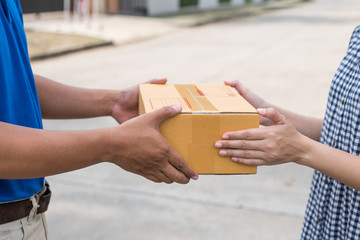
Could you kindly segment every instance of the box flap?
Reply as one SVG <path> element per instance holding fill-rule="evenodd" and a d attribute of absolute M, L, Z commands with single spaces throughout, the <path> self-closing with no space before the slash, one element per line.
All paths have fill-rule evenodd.
<path fill-rule="evenodd" d="M 216 84 L 190 84 L 182 85 L 142 84 L 140 87 L 140 91 L 142 96 L 145 112 L 150 112 L 165 106 L 178 104 L 182 105 L 182 113 L 202 114 L 217 113 L 257 113 L 256 109 L 252 106 L 241 96 L 238 93 L 235 89 L 229 86 Z"/>

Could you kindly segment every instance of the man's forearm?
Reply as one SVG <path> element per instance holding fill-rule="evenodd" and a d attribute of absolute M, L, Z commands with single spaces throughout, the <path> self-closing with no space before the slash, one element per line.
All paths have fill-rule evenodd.
<path fill-rule="evenodd" d="M 1 137 L 0 140 L 0 179 L 17 179 L 41 177 L 62 173 L 78 169 L 102 162 L 108 160 L 104 158 L 110 156 L 104 151 L 109 151 L 108 130 L 76 131 L 66 132 L 50 131 L 28 128 L 0 122 Z"/>
<path fill-rule="evenodd" d="M 186 183 L 192 178 L 197 178 L 197 174 L 190 167 L 172 148 L 159 132 L 159 126 L 161 122 L 180 113 L 182 106 L 174 107 L 169 106 L 135 118 L 116 127 L 85 131 L 49 131 L 18 126 L 6 123 L 0 121 L 0 179 L 18 179 L 42 177 L 67 172 L 103 162 L 111 162 L 125 170 L 142 176 L 155 182 L 177 183 Z"/>
<path fill-rule="evenodd" d="M 37 88 L 42 114 L 44 118 L 53 119 L 81 118 L 85 118 L 110 115 L 112 107 L 118 99 L 119 95 L 119 91 L 103 90 L 96 90 L 73 87 L 58 83 L 43 77 L 36 75 L 34 75 Z"/>

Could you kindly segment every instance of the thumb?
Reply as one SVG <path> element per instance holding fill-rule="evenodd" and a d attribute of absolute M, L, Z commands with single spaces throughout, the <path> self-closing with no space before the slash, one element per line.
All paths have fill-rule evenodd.
<path fill-rule="evenodd" d="M 172 106 L 166 106 L 154 111 L 150 113 L 152 117 L 153 123 L 157 126 L 162 122 L 168 119 L 177 115 L 181 112 L 182 108 L 181 105 L 174 105 Z"/>
<path fill-rule="evenodd" d="M 166 78 L 163 78 L 159 79 L 153 79 L 147 82 L 147 83 L 154 84 L 166 84 L 167 80 Z"/>
<path fill-rule="evenodd" d="M 285 117 L 273 108 L 258 108 L 257 110 L 260 115 L 261 116 L 269 119 L 276 125 L 282 125 L 287 123 L 287 121 Z"/>
<path fill-rule="evenodd" d="M 245 95 L 245 94 L 248 89 L 242 84 L 238 81 L 224 81 L 225 85 L 226 85 L 230 86 L 234 88 L 238 91 L 241 96 Z"/>

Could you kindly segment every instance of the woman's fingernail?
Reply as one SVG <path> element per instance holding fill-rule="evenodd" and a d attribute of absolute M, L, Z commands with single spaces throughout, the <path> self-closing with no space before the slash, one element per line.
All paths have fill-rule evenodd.
<path fill-rule="evenodd" d="M 227 152 L 224 150 L 220 150 L 219 153 L 221 156 L 226 156 Z"/>
<path fill-rule="evenodd" d="M 235 162 L 238 162 L 240 160 L 236 157 L 232 157 L 231 160 Z"/>
<path fill-rule="evenodd" d="M 216 142 L 215 145 L 215 147 L 220 148 L 222 147 L 222 144 L 220 142 Z"/>
<path fill-rule="evenodd" d="M 199 176 L 197 175 L 195 176 L 194 176 L 190 179 L 194 180 L 198 180 Z"/>
<path fill-rule="evenodd" d="M 222 137 L 222 139 L 224 139 L 225 140 L 231 138 L 227 135 L 225 133 Z"/>
<path fill-rule="evenodd" d="M 258 108 L 257 111 L 259 114 L 265 114 L 266 113 L 266 109 L 264 108 Z"/>

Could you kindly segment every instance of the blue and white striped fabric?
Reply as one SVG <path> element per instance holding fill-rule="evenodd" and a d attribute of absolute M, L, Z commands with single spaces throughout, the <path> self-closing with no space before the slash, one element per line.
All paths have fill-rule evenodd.
<path fill-rule="evenodd" d="M 358 26 L 352 35 L 347 53 L 336 73 L 331 86 L 328 100 L 326 113 L 320 141 L 324 144 L 352 154 L 360 156 L 360 26 Z M 358 191 L 347 186 L 315 170 L 313 177 L 312 184 L 305 216 L 301 240 L 337 240 L 342 239 L 351 240 L 360 239 L 360 195 Z M 359 179 L 360 177 L 360 168 L 359 170 Z"/>

